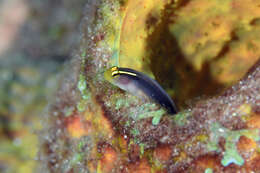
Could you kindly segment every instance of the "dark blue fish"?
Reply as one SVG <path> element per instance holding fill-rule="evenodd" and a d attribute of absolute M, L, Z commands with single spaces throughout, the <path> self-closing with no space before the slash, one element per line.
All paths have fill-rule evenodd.
<path fill-rule="evenodd" d="M 129 68 L 113 67 L 109 69 L 104 73 L 104 75 L 106 80 L 126 91 L 130 92 L 130 93 L 139 97 L 142 99 L 151 99 L 158 103 L 162 106 L 167 110 L 169 114 L 175 114 L 177 113 L 177 109 L 172 99 L 156 81 L 144 74 L 135 70 Z"/>

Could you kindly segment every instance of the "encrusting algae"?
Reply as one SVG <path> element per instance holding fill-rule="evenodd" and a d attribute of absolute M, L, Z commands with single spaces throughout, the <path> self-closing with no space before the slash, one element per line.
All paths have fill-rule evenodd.
<path fill-rule="evenodd" d="M 215 172 L 260 171 L 259 135 L 260 113 L 260 52 L 252 50 L 260 45 L 258 37 L 252 38 L 252 30 L 256 35 L 258 26 L 255 21 L 260 17 L 257 1 L 245 0 L 241 1 L 229 0 L 222 4 L 217 0 L 210 1 L 202 0 L 186 1 L 182 0 L 176 1 L 129 0 L 125 1 L 105 0 L 88 2 L 81 26 L 82 30 L 82 40 L 78 57 L 74 58 L 70 64 L 69 73 L 59 90 L 58 99 L 50 106 L 48 126 L 44 130 L 41 145 L 40 159 L 45 171 L 54 172 L 97 172 L 101 173 L 120 172 L 203 172 Z M 162 106 L 151 100 L 143 100 L 109 83 L 104 77 L 104 72 L 113 66 L 126 67 L 139 71 L 155 79 L 176 102 L 181 109 L 176 115 L 169 115 Z M 198 99 L 191 104 L 184 102 L 202 94 L 215 96 L 207 99 Z M 66 108 L 70 108 L 66 115 L 63 110 Z M 254 63 L 253 68 L 245 75 L 248 70 Z M 238 47 L 243 47 L 239 55 Z M 106 78 L 112 80 L 111 75 Z"/>

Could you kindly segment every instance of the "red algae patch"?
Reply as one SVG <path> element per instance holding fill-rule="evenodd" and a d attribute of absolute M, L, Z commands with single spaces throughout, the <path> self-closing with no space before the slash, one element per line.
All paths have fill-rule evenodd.
<path fill-rule="evenodd" d="M 247 152 L 254 151 L 257 147 L 257 143 L 255 141 L 244 136 L 241 136 L 237 144 L 237 149 L 242 152 Z"/>
<path fill-rule="evenodd" d="M 111 123 L 105 115 L 105 114 L 101 109 L 100 107 L 96 107 L 96 109 L 94 110 L 88 110 L 84 112 L 84 115 L 83 115 L 86 121 L 91 121 L 95 130 L 95 132 L 104 133 L 106 136 L 111 137 L 114 135 L 114 131 Z"/>
<path fill-rule="evenodd" d="M 134 163 L 129 164 L 125 169 L 123 172 L 124 173 L 151 173 L 151 168 L 147 160 L 147 159 L 144 158 L 142 159 L 141 160 Z"/>
<path fill-rule="evenodd" d="M 91 130 L 91 122 L 89 121 L 82 122 L 81 118 L 79 117 L 81 116 L 75 115 L 77 116 L 72 116 L 67 118 L 66 120 L 67 124 L 67 130 L 70 136 L 76 138 L 80 138 L 80 137 L 89 135 L 89 134 Z"/>
<path fill-rule="evenodd" d="M 116 165 L 116 161 L 118 156 L 117 152 L 110 146 L 105 144 L 99 146 L 100 148 L 100 153 L 102 156 L 101 155 L 101 160 L 99 162 L 100 165 L 98 167 L 102 173 L 110 173 L 115 166 Z"/>
<path fill-rule="evenodd" d="M 250 170 L 257 172 L 259 172 L 260 168 L 260 163 L 259 165 L 260 161 L 260 154 L 257 155 L 259 156 L 257 156 L 250 162 L 248 166 Z"/>
<path fill-rule="evenodd" d="M 253 114 L 249 119 L 247 122 L 248 127 L 251 128 L 260 128 L 260 114 Z"/>
<path fill-rule="evenodd" d="M 198 157 L 194 163 L 194 170 L 192 171 L 196 172 L 200 172 L 206 170 L 208 168 L 210 168 L 214 170 L 218 170 L 219 169 L 218 165 L 220 164 L 220 160 L 217 155 L 203 155 L 205 156 L 200 156 L 199 159 Z"/>
<path fill-rule="evenodd" d="M 159 161 L 164 162 L 162 161 L 167 161 L 169 160 L 171 156 L 172 150 L 170 146 L 162 146 L 164 147 L 159 147 L 154 150 L 154 157 L 158 159 Z"/>

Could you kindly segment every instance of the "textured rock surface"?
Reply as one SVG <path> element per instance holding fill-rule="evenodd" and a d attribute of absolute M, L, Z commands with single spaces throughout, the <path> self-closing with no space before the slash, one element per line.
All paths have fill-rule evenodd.
<path fill-rule="evenodd" d="M 84 7 L 85 0 L 76 1 L 64 0 L 47 0 L 43 1 L 39 0 L 2 0 L 0 3 L 0 97 L 0 173 L 27 173 L 36 172 L 38 146 L 39 146 L 37 133 L 42 127 L 40 122 L 46 106 L 54 93 L 60 78 L 59 72 L 62 71 L 62 66 L 65 60 L 68 59 L 72 51 L 72 47 L 78 43 L 80 35 L 78 34 L 79 22 L 81 16 L 81 12 Z"/>
<path fill-rule="evenodd" d="M 247 6 L 240 7 L 235 1 L 225 1 L 225 5 L 214 1 L 209 2 L 201 0 L 172 2 L 168 1 L 153 2 L 148 1 L 91 1 L 86 8 L 85 15 L 81 26 L 82 40 L 78 56 L 75 56 L 64 75 L 64 79 L 57 93 L 56 99 L 49 109 L 41 136 L 41 149 L 39 157 L 42 164 L 41 170 L 52 172 L 215 172 L 260 171 L 259 162 L 260 158 L 259 149 L 260 134 L 259 130 L 260 116 L 260 64 L 255 62 L 259 59 L 258 51 L 252 51 L 249 42 L 254 42 L 254 47 L 260 46 L 256 37 L 250 39 L 252 31 L 257 32 L 258 5 L 256 1 L 243 1 Z M 217 94 L 214 90 L 219 89 L 222 93 L 211 98 L 195 101 L 176 115 L 172 116 L 165 114 L 161 107 L 151 102 L 143 102 L 137 98 L 113 86 L 104 80 L 103 72 L 112 65 L 128 66 L 144 72 L 153 76 L 166 88 L 171 95 L 176 97 L 180 107 L 185 107 L 183 101 L 202 93 Z M 222 73 L 213 73 L 218 67 L 220 61 L 228 62 Z M 252 69 L 242 80 L 234 82 L 243 76 L 253 63 L 257 63 Z M 227 81 L 221 79 L 223 74 L 231 78 Z M 224 90 L 227 85 L 233 81 L 235 85 Z M 236 65 L 231 62 L 243 62 L 243 67 Z M 243 29 L 238 31 L 234 28 L 235 24 Z M 174 87 L 172 81 L 174 77 L 182 79 L 175 80 Z M 136 43 L 132 40 L 132 36 L 136 39 Z M 189 12 L 188 18 L 183 17 Z M 133 52 L 136 45 L 137 53 Z M 239 47 L 242 53 L 237 53 Z M 136 17 L 137 14 L 141 14 L 140 18 Z M 129 27 L 134 31 L 132 34 Z M 242 17 L 241 11 L 245 13 Z M 209 24 L 208 28 L 203 26 Z"/>

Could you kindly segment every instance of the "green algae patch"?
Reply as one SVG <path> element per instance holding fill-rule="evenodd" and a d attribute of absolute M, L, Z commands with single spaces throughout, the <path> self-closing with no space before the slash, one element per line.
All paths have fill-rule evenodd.
<path fill-rule="evenodd" d="M 155 103 L 149 103 L 140 102 L 139 104 L 140 99 L 135 96 L 130 95 L 127 97 L 124 95 L 114 94 L 109 98 L 109 102 L 106 103 L 106 105 L 115 109 L 116 110 L 124 109 L 124 110 L 128 108 L 132 110 L 125 114 L 134 120 L 140 120 L 148 118 L 152 118 L 152 124 L 154 125 L 158 125 L 162 116 L 165 114 L 166 114 L 166 110 L 162 108 L 160 108 L 160 106 Z M 129 126 L 131 124 L 128 122 L 126 122 L 125 127 Z M 135 105 L 138 104 L 138 106 L 134 107 L 132 106 Z"/>
<path fill-rule="evenodd" d="M 236 146 L 236 144 L 232 141 L 226 141 L 225 146 L 225 152 L 223 157 L 221 161 L 221 163 L 223 166 L 227 166 L 232 163 L 236 164 L 237 165 L 242 166 L 244 164 L 244 160 L 243 159 L 239 154 L 237 151 Z"/>
<path fill-rule="evenodd" d="M 147 111 L 138 115 L 138 119 L 141 120 L 139 119 L 143 119 L 151 117 L 153 118 L 152 120 L 152 124 L 154 125 L 158 125 L 162 116 L 167 112 L 163 109 L 158 109 L 160 110 L 152 111 Z"/>
<path fill-rule="evenodd" d="M 204 173 L 213 173 L 213 170 L 211 168 L 207 168 Z"/>
<path fill-rule="evenodd" d="M 115 104 L 115 109 L 118 110 L 123 107 L 127 107 L 131 104 L 128 103 L 130 102 L 125 99 L 118 99 Z"/>
<path fill-rule="evenodd" d="M 218 146 L 219 138 L 222 137 L 225 139 L 225 144 L 224 146 L 225 150 L 221 163 L 223 166 L 227 166 L 232 163 L 241 166 L 244 164 L 244 160 L 237 151 L 236 144 L 241 136 L 244 136 L 251 139 L 255 141 L 259 141 L 260 139 L 259 133 L 259 129 L 249 129 L 233 131 L 221 126 L 219 123 L 213 123 L 213 124 L 210 129 L 211 133 L 210 141 L 208 144 L 208 149 L 211 151 L 217 151 L 219 152 L 220 150 Z"/>
<path fill-rule="evenodd" d="M 84 112 L 86 107 L 88 103 L 86 100 L 83 99 L 79 102 L 78 102 L 77 106 L 77 110 L 80 112 Z"/>
<path fill-rule="evenodd" d="M 69 166 L 73 166 L 77 164 L 82 161 L 84 154 L 80 153 L 77 153 L 73 155 L 71 159 L 69 164 L 71 165 Z"/>
<path fill-rule="evenodd" d="M 130 133 L 135 137 L 139 135 L 140 135 L 140 133 L 138 129 L 135 128 L 131 130 Z"/>
<path fill-rule="evenodd" d="M 140 154 L 141 156 L 144 155 L 145 148 L 145 144 L 141 143 L 139 144 L 140 150 Z"/>
<path fill-rule="evenodd" d="M 154 125 L 158 125 L 162 116 L 165 112 L 166 111 L 160 110 L 156 111 L 153 113 L 152 125 L 153 124 Z"/>
<path fill-rule="evenodd" d="M 82 99 L 86 100 L 90 99 L 91 96 L 90 93 L 87 88 L 87 83 L 84 75 L 82 73 L 81 75 L 80 73 L 78 82 L 77 86 L 79 91 L 80 91 L 82 98 Z"/>
<path fill-rule="evenodd" d="M 80 92 L 81 96 L 81 100 L 78 102 L 76 106 L 78 111 L 81 112 L 85 111 L 85 109 L 88 103 L 91 98 L 91 93 L 88 88 L 87 83 L 85 76 L 81 73 L 80 75 L 79 73 L 79 78 L 78 80 L 77 87 Z M 68 115 L 70 115 L 69 112 Z"/>
<path fill-rule="evenodd" d="M 78 84 L 77 86 L 80 92 L 83 93 L 85 90 L 87 86 L 84 75 L 80 74 Z"/>
<path fill-rule="evenodd" d="M 188 117 L 192 115 L 190 113 L 186 111 L 187 112 L 181 112 L 173 116 L 173 119 L 176 124 L 180 126 L 184 126 L 186 124 L 187 120 Z"/>
<path fill-rule="evenodd" d="M 134 97 L 136 96 L 126 94 L 116 93 L 114 94 L 108 97 L 110 98 L 105 102 L 106 106 L 110 107 L 116 110 L 117 111 L 121 110 L 119 109 L 124 109 L 131 108 L 131 105 L 134 105 L 138 103 L 138 98 Z"/>
<path fill-rule="evenodd" d="M 73 107 L 65 107 L 64 110 L 64 116 L 69 117 L 73 112 L 75 108 Z"/>
<path fill-rule="evenodd" d="M 152 120 L 152 124 L 154 125 L 158 125 L 162 116 L 167 112 L 163 109 L 155 110 L 156 108 L 156 104 L 152 103 L 145 103 L 147 104 L 143 104 L 140 108 L 140 110 L 143 110 L 143 112 L 139 114 L 138 115 L 136 118 L 138 120 L 144 119 L 152 117 L 153 118 Z"/>

